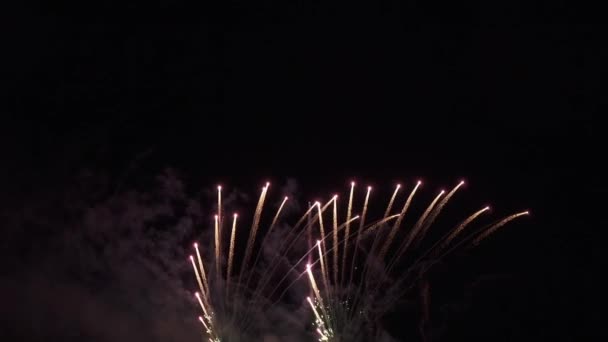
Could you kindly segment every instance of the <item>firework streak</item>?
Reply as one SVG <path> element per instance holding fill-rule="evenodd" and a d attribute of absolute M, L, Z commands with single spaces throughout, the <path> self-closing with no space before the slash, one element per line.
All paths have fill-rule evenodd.
<path fill-rule="evenodd" d="M 271 217 L 271 223 L 265 227 L 262 218 L 270 186 L 269 182 L 262 188 L 249 231 L 239 231 L 236 212 L 233 215 L 227 249 L 222 245 L 225 210 L 222 206 L 222 187 L 217 188 L 217 213 L 214 217 L 214 234 L 208 260 L 204 260 L 198 244 L 194 243 L 195 255 L 189 257 L 199 289 L 195 295 L 202 312 L 199 319 L 210 342 L 244 341 L 253 328 L 253 317 L 278 304 L 290 288 L 298 282 L 308 282 L 312 294 L 305 299 L 310 307 L 316 338 L 320 341 L 356 341 L 361 330 L 390 308 L 390 299 L 408 289 L 414 269 L 418 277 L 440 259 L 457 247 L 467 244 L 475 246 L 509 222 L 521 216 L 528 215 L 527 211 L 510 215 L 479 229 L 470 229 L 480 215 L 489 211 L 489 207 L 485 207 L 470 214 L 457 224 L 410 262 L 408 258 L 424 244 L 425 237 L 444 208 L 465 182 L 460 182 L 449 192 L 441 190 L 409 228 L 403 227 L 414 197 L 423 183 L 417 181 L 412 187 L 404 201 L 400 203 L 399 191 L 407 187 L 397 184 L 380 219 L 368 219 L 369 208 L 375 203 L 371 199 L 371 187 L 367 187 L 361 208 L 361 215 L 353 215 L 356 190 L 355 183 L 351 184 L 343 223 L 340 219 L 339 196 L 335 195 L 324 204 L 315 201 L 289 230 L 278 249 L 272 251 L 276 260 L 283 260 L 305 241 L 303 233 L 316 235 L 318 239 L 314 246 L 308 246 L 299 259 L 286 270 L 280 268 L 280 262 L 269 263 L 262 272 L 254 273 L 270 234 L 280 221 L 282 211 L 288 200 L 286 196 Z M 237 258 L 236 245 L 239 234 L 246 234 L 247 239 L 242 258 Z M 409 264 L 397 274 L 393 270 L 407 260 Z M 401 209 L 392 214 L 393 206 Z"/>

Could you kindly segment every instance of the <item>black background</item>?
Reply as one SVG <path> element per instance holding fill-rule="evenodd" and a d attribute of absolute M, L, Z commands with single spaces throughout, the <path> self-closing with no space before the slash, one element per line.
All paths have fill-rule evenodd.
<path fill-rule="evenodd" d="M 601 266 L 605 218 L 599 220 L 606 186 L 599 178 L 605 154 L 599 140 L 605 131 L 598 118 L 602 103 L 601 63 L 607 52 L 598 27 L 578 21 L 565 6 L 539 7 L 510 4 L 446 6 L 428 3 L 327 4 L 315 2 L 226 3 L 190 8 L 175 2 L 152 2 L 142 5 L 105 2 L 101 4 L 26 6 L 14 9 L 3 24 L 3 103 L 0 133 L 3 212 L 8 213 L 66 187 L 84 167 L 109 176 L 127 187 L 139 185 L 168 166 L 179 170 L 189 184 L 207 186 L 219 183 L 249 185 L 253 191 L 268 179 L 280 182 L 294 176 L 307 198 L 345 189 L 352 178 L 388 188 L 396 182 L 421 178 L 437 187 L 451 185 L 464 176 L 476 197 L 490 198 L 507 211 L 530 209 L 533 216 L 479 250 L 469 271 L 514 274 L 515 281 L 490 281 L 471 290 L 466 311 L 449 319 L 449 327 L 441 339 L 498 340 L 577 340 L 599 334 L 601 310 L 596 282 Z M 450 273 L 440 280 L 444 287 L 463 287 Z"/>

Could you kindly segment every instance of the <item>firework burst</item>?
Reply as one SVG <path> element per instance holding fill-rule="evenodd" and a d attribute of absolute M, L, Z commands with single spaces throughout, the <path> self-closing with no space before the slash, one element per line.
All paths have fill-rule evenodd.
<path fill-rule="evenodd" d="M 457 247 L 467 244 L 474 246 L 509 222 L 521 216 L 528 215 L 527 211 L 514 214 L 471 232 L 462 239 L 462 236 L 478 217 L 490 210 L 488 206 L 472 213 L 419 254 L 409 252 L 418 252 L 431 226 L 456 192 L 464 185 L 463 180 L 448 192 L 441 190 L 408 230 L 401 226 L 422 182 L 416 182 L 399 212 L 392 213 L 401 185 L 396 186 L 381 219 L 365 224 L 369 203 L 371 187 L 367 188 L 358 227 L 352 233 L 350 224 L 346 224 L 345 232 L 341 235 L 336 225 L 338 213 L 335 209 L 332 214 L 333 232 L 326 234 L 323 225 L 323 215 L 319 213 L 318 227 L 321 238 L 317 242 L 317 253 L 313 262 L 309 263 L 305 270 L 312 293 L 307 299 L 313 313 L 314 326 L 320 341 L 350 341 L 369 340 L 373 335 L 378 321 L 414 283 L 415 279 L 422 276 L 434 264 Z M 352 182 L 348 203 L 346 218 L 351 216 L 355 186 Z M 398 264 L 400 272 L 394 272 Z M 327 263 L 332 256 L 333 264 Z M 335 199 L 334 208 L 338 205 Z"/>
<path fill-rule="evenodd" d="M 401 228 L 421 184 L 417 182 L 412 188 L 399 210 L 395 211 L 402 186 L 397 184 L 381 217 L 371 220 L 367 218 L 372 196 L 372 187 L 367 187 L 359 216 L 355 214 L 355 183 L 351 184 L 345 215 L 341 221 L 338 194 L 323 204 L 319 201 L 311 205 L 281 239 L 281 244 L 272 246 L 273 261 L 258 269 L 261 254 L 280 218 L 288 198 L 283 199 L 267 226 L 262 219 L 270 184 L 264 186 L 260 194 L 249 230 L 241 240 L 246 240 L 243 254 L 236 250 L 239 237 L 239 215 L 233 214 L 229 224 L 225 224 L 225 212 L 223 208 L 221 186 L 217 190 L 217 212 L 213 221 L 213 240 L 205 250 L 209 260 L 204 260 L 198 244 L 194 244 L 195 254 L 190 259 L 199 290 L 195 295 L 202 313 L 199 319 L 210 342 L 247 341 L 259 335 L 258 326 L 266 311 L 279 305 L 290 288 L 306 279 L 311 289 L 306 301 L 310 308 L 314 326 L 312 331 L 320 341 L 353 341 L 369 339 L 379 319 L 409 287 L 412 282 L 411 275 L 420 276 L 433 264 L 455 248 L 466 243 L 477 244 L 504 225 L 527 212 L 511 215 L 461 238 L 475 220 L 490 209 L 486 207 L 474 212 L 456 225 L 415 260 L 405 258 L 410 250 L 416 250 L 442 210 L 465 182 L 461 182 L 448 192 L 441 190 L 408 229 Z M 308 240 L 308 245 L 298 256 L 297 261 L 289 261 L 296 249 L 301 250 Z M 403 268 L 403 262 L 409 262 L 409 267 Z M 224 233 L 224 226 L 229 227 L 229 233 Z M 314 245 L 312 236 L 318 236 Z M 393 269 L 406 270 L 395 273 Z"/>
<path fill-rule="evenodd" d="M 225 212 L 222 201 L 222 187 L 217 187 L 217 213 L 214 217 L 212 243 L 206 244 L 204 250 L 209 253 L 201 253 L 202 246 L 194 242 L 194 255 L 190 256 L 190 261 L 198 287 L 195 297 L 200 307 L 202 314 L 199 318 L 205 333 L 211 342 L 246 341 L 259 334 L 256 326 L 267 311 L 277 305 L 290 288 L 294 285 L 295 281 L 287 284 L 288 280 L 299 277 L 297 268 L 312 251 L 308 251 L 294 264 L 288 263 L 288 270 L 285 272 L 285 262 L 288 258 L 288 254 L 301 246 L 302 236 L 305 232 L 310 232 L 313 225 L 322 221 L 323 213 L 328 210 L 335 201 L 335 197 L 323 205 L 318 201 L 306 211 L 289 230 L 273 253 L 273 257 L 282 262 L 273 262 L 260 270 L 258 268 L 262 252 L 279 221 L 288 198 L 284 198 L 273 215 L 269 225 L 262 227 L 266 199 L 270 184 L 267 183 L 262 189 L 249 230 L 241 240 L 247 238 L 242 257 L 237 249 L 239 234 L 239 217 L 235 212 L 232 216 L 231 224 L 225 225 Z M 333 230 L 337 231 L 343 227 L 334 222 Z M 224 226 L 230 227 L 229 234 L 224 232 Z M 348 222 L 354 222 L 359 217 L 353 217 Z M 227 245 L 223 239 L 228 236 Z"/>

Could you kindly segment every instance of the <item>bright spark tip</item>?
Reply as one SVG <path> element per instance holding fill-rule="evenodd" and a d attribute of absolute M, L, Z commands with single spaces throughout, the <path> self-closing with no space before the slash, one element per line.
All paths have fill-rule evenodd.
<path fill-rule="evenodd" d="M 235 214 L 233 215 L 235 218 L 239 216 L 238 215 L 237 213 L 233 213 Z"/>
<path fill-rule="evenodd" d="M 200 296 L 199 292 L 195 292 L 195 296 L 198 298 Z"/>
<path fill-rule="evenodd" d="M 522 213 L 525 215 L 529 215 L 530 213 L 530 211 L 526 211 Z"/>
<path fill-rule="evenodd" d="M 215 217 L 213 218 L 218 219 L 218 215 L 217 214 L 213 216 Z"/>
<path fill-rule="evenodd" d="M 355 186 L 355 182 L 353 180 L 351 183 L 351 187 L 354 187 Z"/>
<path fill-rule="evenodd" d="M 221 191 L 222 187 L 221 185 L 218 185 L 217 189 L 219 190 L 217 191 Z"/>
<path fill-rule="evenodd" d="M 483 209 L 485 210 L 489 210 L 492 208 L 489 206 L 487 206 Z"/>
<path fill-rule="evenodd" d="M 285 196 L 284 200 L 286 200 L 284 201 L 288 200 L 288 196 Z"/>
<path fill-rule="evenodd" d="M 194 242 L 193 245 L 196 249 L 198 246 L 197 242 Z"/>
<path fill-rule="evenodd" d="M 191 254 L 189 257 L 190 260 L 193 260 L 193 256 Z"/>
<path fill-rule="evenodd" d="M 396 186 L 396 188 L 400 188 L 401 186 L 401 185 L 399 182 Z"/>
<path fill-rule="evenodd" d="M 317 240 L 316 244 L 318 245 L 322 242 L 320 240 Z"/>
<path fill-rule="evenodd" d="M 368 191 L 371 191 L 372 188 L 373 187 L 369 186 L 367 187 Z"/>

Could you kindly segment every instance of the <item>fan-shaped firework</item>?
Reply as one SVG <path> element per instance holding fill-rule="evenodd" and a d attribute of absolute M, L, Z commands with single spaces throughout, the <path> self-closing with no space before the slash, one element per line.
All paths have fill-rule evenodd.
<path fill-rule="evenodd" d="M 361 218 L 355 232 L 350 232 L 350 224 L 346 225 L 344 236 L 339 242 L 340 232 L 334 227 L 331 242 L 327 241 L 331 235 L 324 233 L 323 218 L 319 218 L 319 231 L 322 238 L 317 241 L 317 255 L 314 262 L 306 266 L 306 271 L 312 292 L 312 297 L 306 298 L 314 315 L 314 324 L 320 341 L 358 341 L 371 339 L 376 321 L 386 313 L 414 282 L 415 278 L 426 272 L 431 266 L 456 247 L 465 243 L 477 244 L 499 228 L 515 218 L 528 214 L 527 211 L 510 215 L 476 231 L 454 244 L 469 225 L 479 216 L 488 211 L 490 207 L 485 207 L 472 213 L 440 239 L 435 242 L 421 254 L 415 254 L 412 260 L 404 258 L 408 251 L 418 247 L 442 210 L 464 182 L 460 182 L 449 192 L 441 191 L 418 218 L 410 229 L 402 232 L 401 226 L 421 182 L 416 182 L 400 210 L 396 214 L 390 215 L 401 187 L 397 185 L 388 203 L 382 219 L 366 226 L 365 221 L 368 208 L 371 187 L 367 188 Z M 348 205 L 347 218 L 351 215 L 355 184 L 352 182 Z M 336 221 L 336 201 L 334 207 L 332 221 Z M 392 272 L 399 263 L 399 273 Z M 396 241 L 397 235 L 404 235 L 400 241 Z M 372 241 L 364 241 L 370 237 Z"/>
<path fill-rule="evenodd" d="M 227 261 L 223 258 L 225 253 L 223 244 L 224 214 L 222 207 L 222 188 L 218 185 L 217 200 L 217 213 L 214 217 L 213 255 L 210 262 L 204 262 L 197 243 L 194 244 L 197 257 L 189 256 L 200 291 L 195 294 L 203 314 L 199 319 L 209 336 L 209 340 L 214 342 L 246 340 L 248 333 L 242 315 L 247 314 L 255 314 L 256 307 L 242 305 L 259 294 L 249 292 L 248 286 L 251 274 L 247 270 L 251 257 L 269 184 L 263 188 L 257 204 L 247 243 L 245 254 L 240 264 L 240 271 L 236 275 L 233 270 L 234 262 L 238 214 L 234 213 L 232 218 L 227 256 Z M 286 196 L 277 211 L 267 233 L 273 229 L 280 214 L 288 198 Z M 258 263 L 256 258 L 252 268 Z"/>
<path fill-rule="evenodd" d="M 255 339 L 260 319 L 269 309 L 279 305 L 283 297 L 292 286 L 307 279 L 311 289 L 310 296 L 306 300 L 312 311 L 317 338 L 321 340 L 352 341 L 366 337 L 362 330 L 373 330 L 375 322 L 390 306 L 389 301 L 399 298 L 408 287 L 410 271 L 424 264 L 418 275 L 458 245 L 472 240 L 474 245 L 509 221 L 528 212 L 511 215 L 462 240 L 457 245 L 451 245 L 478 216 L 487 211 L 487 207 L 477 211 L 466 218 L 410 265 L 407 272 L 393 273 L 395 266 L 402 263 L 406 252 L 419 244 L 441 211 L 463 182 L 447 193 L 441 191 L 402 238 L 403 231 L 400 227 L 420 185 L 419 181 L 413 188 L 399 211 L 392 214 L 401 186 L 396 187 L 381 218 L 366 222 L 372 187 L 367 188 L 360 216 L 354 214 L 353 203 L 355 184 L 351 184 L 344 221 L 340 220 L 337 194 L 324 204 L 315 201 L 281 239 L 281 244 L 272 251 L 274 260 L 261 271 L 256 271 L 262 250 L 279 219 L 288 198 L 284 198 L 267 226 L 260 230 L 269 183 L 263 188 L 255 210 L 242 257 L 237 257 L 238 216 L 234 213 L 230 224 L 225 224 L 221 187 L 218 187 L 217 208 L 213 226 L 214 230 L 212 246 L 209 260 L 203 260 L 198 244 L 194 244 L 196 255 L 190 257 L 200 292 L 195 294 L 203 314 L 199 318 L 211 342 L 244 341 Z M 289 253 L 307 241 L 308 245 L 295 262 L 289 262 L 287 267 L 280 268 Z M 231 228 L 226 248 L 224 238 L 229 235 L 223 231 L 226 226 Z M 316 244 L 311 243 L 313 235 L 318 237 Z M 262 235 L 257 251 L 254 246 Z"/>
<path fill-rule="evenodd" d="M 227 250 L 223 241 L 226 236 L 224 232 L 224 214 L 221 187 L 218 187 L 217 198 L 217 213 L 214 217 L 214 233 L 212 247 L 213 252 L 208 259 L 204 260 L 198 244 L 194 244 L 195 254 L 190 259 L 199 289 L 195 296 L 201 308 L 202 314 L 199 319 L 212 342 L 241 341 L 250 340 L 259 333 L 256 326 L 269 308 L 273 308 L 296 282 L 287 283 L 290 275 L 298 279 L 297 266 L 315 249 L 310 249 L 294 264 L 289 264 L 288 271 L 281 269 L 281 261 L 285 260 L 288 253 L 296 248 L 305 232 L 311 232 L 312 227 L 335 198 L 323 206 L 318 202 L 311 206 L 290 229 L 288 234 L 282 239 L 281 244 L 273 253 L 277 260 L 261 271 L 256 272 L 261 253 L 267 240 L 277 223 L 288 198 L 286 196 L 274 214 L 270 224 L 262 230 L 264 234 L 259 248 L 256 253 L 254 247 L 258 241 L 262 214 L 269 184 L 266 184 L 261 193 L 256 207 L 242 258 L 237 258 L 238 214 L 233 214 L 230 226 L 230 236 Z M 349 221 L 355 221 L 358 217 L 353 217 Z"/>

